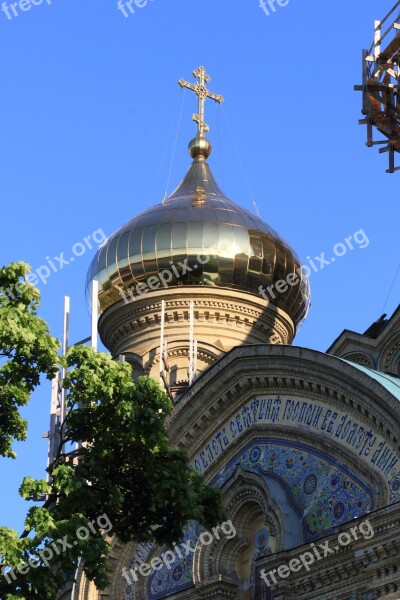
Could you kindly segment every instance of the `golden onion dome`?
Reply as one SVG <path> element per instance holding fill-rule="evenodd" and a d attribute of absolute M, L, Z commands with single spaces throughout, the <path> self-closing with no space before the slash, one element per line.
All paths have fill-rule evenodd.
<path fill-rule="evenodd" d="M 98 280 L 100 313 L 106 311 L 109 307 L 132 297 L 154 297 L 161 294 L 163 289 L 181 286 L 208 286 L 243 291 L 260 296 L 260 286 L 267 288 L 291 275 L 291 283 L 283 293 L 272 288 L 272 293 L 266 292 L 271 303 L 285 311 L 297 326 L 305 317 L 309 307 L 310 294 L 308 280 L 302 273 L 299 258 L 283 238 L 259 217 L 231 201 L 220 189 L 206 160 L 211 152 L 211 145 L 203 135 L 198 135 L 189 143 L 189 151 L 194 160 L 182 182 L 174 192 L 161 203 L 147 209 L 132 219 L 117 231 L 100 247 L 89 268 L 87 280 L 87 293 L 90 297 L 92 279 Z"/>

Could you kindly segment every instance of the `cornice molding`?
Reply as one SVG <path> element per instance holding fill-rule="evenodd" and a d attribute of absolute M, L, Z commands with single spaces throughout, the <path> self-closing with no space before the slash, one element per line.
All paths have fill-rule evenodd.
<path fill-rule="evenodd" d="M 142 342 L 139 338 L 145 335 L 150 349 L 152 340 L 157 346 L 161 316 L 161 300 L 165 299 L 166 315 L 166 329 L 189 321 L 189 302 L 193 299 L 195 310 L 195 323 L 207 336 L 226 337 L 232 340 L 231 347 L 235 342 L 235 331 L 245 332 L 244 339 L 248 338 L 251 343 L 277 343 L 286 344 L 292 341 L 295 331 L 293 322 L 287 314 L 262 298 L 255 295 L 236 291 L 196 287 L 190 288 L 186 287 L 179 289 L 164 290 L 162 295 L 149 295 L 127 304 L 122 301 L 105 312 L 99 320 L 99 333 L 104 344 L 116 355 L 127 350 L 135 351 L 135 345 Z M 201 343 L 203 337 L 198 336 Z M 218 325 L 218 332 L 214 329 Z"/>

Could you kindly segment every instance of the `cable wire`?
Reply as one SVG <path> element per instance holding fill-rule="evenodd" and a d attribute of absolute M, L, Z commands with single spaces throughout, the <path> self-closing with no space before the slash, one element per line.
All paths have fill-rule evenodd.
<path fill-rule="evenodd" d="M 167 192 L 170 181 L 176 150 L 178 137 L 180 128 L 183 110 L 184 104 L 185 94 L 186 90 L 182 88 L 182 92 L 180 112 L 179 117 L 175 138 L 173 149 L 167 181 L 164 194 L 163 203 L 167 196 Z"/>
<path fill-rule="evenodd" d="M 384 305 L 382 311 L 381 311 L 383 315 L 384 312 L 386 307 L 390 296 L 396 281 L 398 274 L 400 270 L 400 263 L 399 263 L 392 283 Z"/>
<path fill-rule="evenodd" d="M 217 115 L 217 126 L 218 134 L 219 146 L 219 150 L 221 169 L 221 173 L 222 177 L 223 189 L 225 186 L 224 169 L 223 165 L 222 150 L 221 140 L 220 129 L 220 125 L 219 110 L 220 106 L 215 103 L 215 108 Z"/>
<path fill-rule="evenodd" d="M 168 135 L 165 142 L 164 149 L 162 154 L 162 158 L 159 165 L 157 176 L 155 180 L 153 192 L 153 196 L 155 196 L 160 179 L 163 167 L 165 163 L 167 152 L 171 145 L 170 142 L 178 115 L 180 105 L 182 101 L 182 97 L 183 96 L 179 95 L 176 104 L 175 108 L 173 112 L 173 116 L 171 117 Z"/>
<path fill-rule="evenodd" d="M 250 184 L 247 174 L 240 156 L 239 151 L 234 138 L 233 133 L 223 106 L 221 107 L 227 126 L 236 155 L 247 185 L 249 194 L 250 195 L 250 199 L 255 209 L 258 217 L 259 213 Z"/>

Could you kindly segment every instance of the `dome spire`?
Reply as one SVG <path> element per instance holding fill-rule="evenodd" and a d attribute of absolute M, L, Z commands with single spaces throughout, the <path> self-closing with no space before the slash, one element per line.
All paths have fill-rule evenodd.
<path fill-rule="evenodd" d="M 209 126 L 204 122 L 205 114 L 205 100 L 209 98 L 221 104 L 225 100 L 222 96 L 209 91 L 205 85 L 211 81 L 211 77 L 206 72 L 205 68 L 201 66 L 193 72 L 194 77 L 198 79 L 198 84 L 188 82 L 181 78 L 178 83 L 183 88 L 187 88 L 194 92 L 198 97 L 198 113 L 193 115 L 193 119 L 198 125 L 198 131 L 196 136 L 189 144 L 189 152 L 192 158 L 202 158 L 206 159 L 211 154 L 212 148 L 211 144 L 204 134 L 209 131 Z"/>

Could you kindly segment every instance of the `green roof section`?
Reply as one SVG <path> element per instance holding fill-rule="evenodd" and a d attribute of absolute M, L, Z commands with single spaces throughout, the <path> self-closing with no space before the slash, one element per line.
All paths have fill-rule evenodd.
<path fill-rule="evenodd" d="M 365 373 L 384 387 L 386 390 L 400 401 L 400 379 L 394 376 L 392 376 L 352 362 L 344 359 L 339 359 Z"/>

